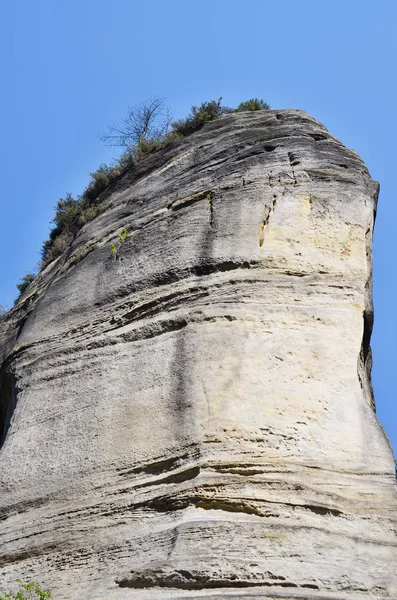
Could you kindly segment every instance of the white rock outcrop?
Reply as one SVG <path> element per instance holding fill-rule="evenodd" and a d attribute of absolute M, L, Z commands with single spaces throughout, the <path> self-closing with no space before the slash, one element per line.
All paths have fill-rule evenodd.
<path fill-rule="evenodd" d="M 82 229 L 68 251 L 43 271 L 0 325 L 0 436 L 0 589 L 10 587 L 17 578 L 35 580 L 52 588 L 54 600 L 108 599 L 251 598 L 350 600 L 397 599 L 397 495 L 391 447 L 376 417 L 370 380 L 371 286 L 371 244 L 378 189 L 359 156 L 336 140 L 325 128 L 303 111 L 285 110 L 227 115 L 209 124 L 177 146 L 151 156 L 139 172 L 130 172 L 108 191 L 106 211 Z M 125 226 L 130 234 L 114 259 L 108 249 Z"/>

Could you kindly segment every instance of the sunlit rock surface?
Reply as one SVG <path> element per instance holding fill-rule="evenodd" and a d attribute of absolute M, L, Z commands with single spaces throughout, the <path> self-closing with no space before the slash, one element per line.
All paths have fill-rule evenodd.
<path fill-rule="evenodd" d="M 212 122 L 177 146 L 151 156 L 139 171 L 127 174 L 105 194 L 106 211 L 81 230 L 68 252 L 41 273 L 6 319 L 0 320 L 0 436 L 0 582 L 6 589 L 18 578 L 33 579 L 53 589 L 54 600 L 218 598 L 258 598 L 344 600 L 397 598 L 397 500 L 393 458 L 389 443 L 375 415 L 370 379 L 371 285 L 371 242 L 378 188 L 357 153 L 347 149 L 313 118 L 301 111 L 286 110 L 228 115 Z M 122 245 L 117 236 L 126 226 L 130 235 Z M 108 251 L 111 242 L 120 245 L 116 259 Z"/>

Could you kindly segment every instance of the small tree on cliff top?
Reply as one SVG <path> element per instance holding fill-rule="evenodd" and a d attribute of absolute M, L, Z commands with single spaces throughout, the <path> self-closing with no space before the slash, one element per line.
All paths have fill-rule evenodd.
<path fill-rule="evenodd" d="M 163 139 L 169 130 L 172 119 L 171 111 L 165 104 L 164 99 L 157 97 L 153 97 L 146 101 L 134 107 L 129 107 L 125 118 L 120 122 L 110 126 L 107 133 L 101 135 L 100 139 L 108 145 L 130 149 L 145 140 L 159 140 Z"/>

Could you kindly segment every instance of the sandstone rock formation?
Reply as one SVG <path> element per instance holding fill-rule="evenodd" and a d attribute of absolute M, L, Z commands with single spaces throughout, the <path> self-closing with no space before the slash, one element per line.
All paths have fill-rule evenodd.
<path fill-rule="evenodd" d="M 392 451 L 375 414 L 370 380 L 371 286 L 371 239 L 378 189 L 357 153 L 347 149 L 313 118 L 299 110 L 230 114 L 211 123 L 179 145 L 151 156 L 138 172 L 127 173 L 106 195 L 107 210 L 81 230 L 68 252 L 42 272 L 0 326 L 0 436 L 0 582 L 6 588 L 19 577 L 51 586 L 55 600 L 100 599 L 255 598 L 349 600 L 397 598 L 397 498 Z M 109 245 L 126 226 L 130 234 L 114 258 L 109 254 Z"/>

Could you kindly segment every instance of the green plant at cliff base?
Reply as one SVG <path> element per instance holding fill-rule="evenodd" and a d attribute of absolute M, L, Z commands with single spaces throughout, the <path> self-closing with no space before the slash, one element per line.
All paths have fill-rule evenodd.
<path fill-rule="evenodd" d="M 33 582 L 25 583 L 19 580 L 17 580 L 20 589 L 16 592 L 5 592 L 0 595 L 0 600 L 45 600 L 50 599 L 52 595 L 50 590 L 46 590 L 40 587 L 37 583 Z"/>

